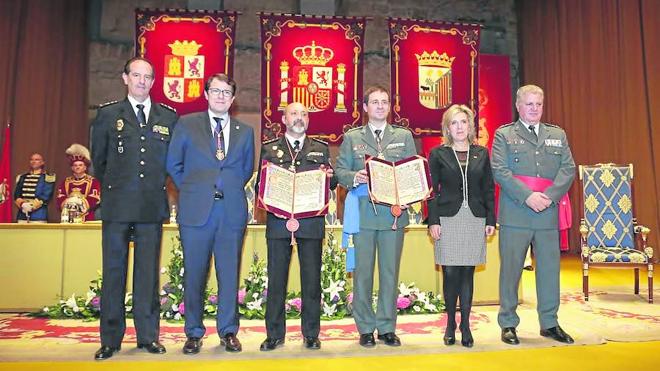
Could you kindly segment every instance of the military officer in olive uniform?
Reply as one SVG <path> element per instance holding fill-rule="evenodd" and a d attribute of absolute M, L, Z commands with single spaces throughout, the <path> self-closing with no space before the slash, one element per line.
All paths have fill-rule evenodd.
<path fill-rule="evenodd" d="M 287 131 L 283 137 L 263 143 L 259 165 L 264 160 L 297 171 L 313 170 L 322 167 L 327 168 L 331 189 L 335 189 L 337 181 L 330 163 L 329 146 L 321 140 L 309 138 L 306 134 L 309 123 L 308 109 L 300 103 L 291 103 L 286 107 L 282 119 Z M 292 253 L 291 234 L 286 227 L 287 219 L 269 212 L 267 216 L 266 232 L 268 255 L 268 298 L 266 310 L 266 321 L 267 337 L 260 346 L 261 351 L 273 350 L 284 343 L 286 328 L 285 301 L 290 262 Z M 305 347 L 309 349 L 319 349 L 321 345 L 319 338 L 320 323 L 321 282 L 320 284 L 322 243 L 325 234 L 325 217 L 298 218 L 299 227 L 295 234 L 297 245 L 302 293 L 302 330 Z M 258 190 L 260 178 L 256 184 Z"/>
<path fill-rule="evenodd" d="M 518 121 L 501 127 L 496 131 L 492 149 L 492 164 L 494 179 L 500 186 L 498 221 L 500 225 L 499 247 L 501 263 L 500 274 L 500 309 L 498 319 L 502 332 L 501 337 L 503 342 L 514 345 L 520 343 L 515 330 L 521 320 L 516 313 L 518 302 L 518 288 L 527 248 L 532 245 L 536 259 L 537 308 L 542 335 L 564 343 L 572 343 L 573 339 L 561 329 L 558 323 L 557 313 L 559 305 L 559 262 L 560 256 L 558 222 L 559 202 L 563 195 L 567 193 L 575 175 L 575 166 L 565 132 L 557 126 L 540 122 L 543 109 L 543 91 L 538 86 L 528 85 L 520 88 L 517 93 L 516 104 L 519 115 Z"/>
<path fill-rule="evenodd" d="M 45 163 L 42 155 L 38 153 L 33 153 L 30 157 L 30 171 L 20 175 L 16 178 L 16 185 L 14 193 L 15 204 L 19 209 L 17 215 L 17 223 L 33 222 L 44 223 L 48 221 L 48 204 L 52 197 L 54 192 L 56 178 L 55 174 L 50 174 L 44 171 L 44 167 Z"/>
<path fill-rule="evenodd" d="M 101 347 L 95 354 L 95 359 L 100 360 L 109 358 L 120 349 L 125 330 L 125 310 L 124 305 L 129 241 L 134 241 L 133 303 L 133 311 L 138 347 L 151 353 L 160 354 L 165 353 L 165 349 L 159 342 L 159 320 L 160 308 L 158 291 L 160 253 L 163 221 L 169 215 L 165 183 L 166 177 L 165 162 L 171 136 L 177 116 L 172 108 L 151 101 L 149 93 L 154 81 L 153 65 L 143 58 L 134 58 L 126 62 L 122 76 L 128 90 L 127 98 L 120 102 L 110 102 L 99 109 L 91 128 L 91 152 L 95 175 L 102 185 L 102 222 L 103 278 L 100 329 Z"/>
<path fill-rule="evenodd" d="M 359 232 L 354 235 L 355 256 L 353 314 L 360 336 L 360 344 L 365 347 L 375 347 L 374 331 L 378 329 L 378 339 L 391 346 L 400 346 L 400 340 L 395 333 L 396 325 L 396 301 L 398 294 L 397 288 L 400 262 L 404 236 L 404 228 L 410 222 L 406 211 L 396 220 L 396 230 L 392 229 L 394 218 L 388 206 L 372 204 L 369 198 L 363 191 L 359 197 Z M 363 107 L 369 121 L 367 125 L 345 132 L 335 170 L 340 184 L 352 192 L 365 187 L 368 179 L 364 163 L 366 155 L 377 156 L 389 161 L 397 161 L 417 154 L 412 135 L 408 129 L 388 124 L 387 119 L 390 108 L 389 92 L 382 86 L 370 87 L 365 93 Z M 379 293 L 376 313 L 372 308 L 372 299 L 374 268 L 376 251 L 378 252 L 379 281 Z M 349 217 L 345 210 L 343 219 Z"/>

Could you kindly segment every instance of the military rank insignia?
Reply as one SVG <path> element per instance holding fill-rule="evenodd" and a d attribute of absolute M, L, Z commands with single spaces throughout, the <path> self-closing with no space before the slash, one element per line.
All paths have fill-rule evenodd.
<path fill-rule="evenodd" d="M 116 127 L 117 131 L 122 131 L 124 127 L 124 124 L 123 119 L 118 119 L 116 122 Z"/>

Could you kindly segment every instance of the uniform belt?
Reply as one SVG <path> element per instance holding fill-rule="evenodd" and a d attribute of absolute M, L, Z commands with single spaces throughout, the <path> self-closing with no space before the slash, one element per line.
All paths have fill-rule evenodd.
<path fill-rule="evenodd" d="M 224 195 L 222 191 L 216 191 L 214 195 L 214 200 L 219 200 L 224 198 Z"/>

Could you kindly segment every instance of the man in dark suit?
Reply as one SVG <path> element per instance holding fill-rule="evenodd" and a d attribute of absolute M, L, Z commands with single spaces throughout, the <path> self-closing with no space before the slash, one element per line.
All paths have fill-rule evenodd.
<path fill-rule="evenodd" d="M 263 160 L 297 171 L 313 170 L 322 167 L 329 168 L 327 174 L 330 180 L 330 189 L 336 188 L 337 181 L 330 166 L 330 157 L 327 143 L 317 139 L 312 139 L 306 136 L 309 120 L 307 108 L 300 103 L 291 103 L 286 107 L 282 119 L 287 131 L 283 137 L 262 144 L 260 165 Z M 286 227 L 287 219 L 269 212 L 267 216 L 266 232 L 268 255 L 268 297 L 266 311 L 266 321 L 267 337 L 260 346 L 261 351 L 270 351 L 284 344 L 284 338 L 286 331 L 285 316 L 285 303 L 290 261 L 292 252 L 291 234 Z M 325 220 L 323 216 L 299 219 L 299 227 L 295 235 L 299 261 L 302 292 L 302 329 L 305 347 L 309 349 L 319 349 L 321 345 L 319 338 L 321 289 L 320 280 L 322 244 L 325 233 Z M 259 188 L 259 177 L 255 187 Z"/>
<path fill-rule="evenodd" d="M 125 309 L 124 304 L 129 242 L 134 241 L 133 313 L 137 337 L 138 347 L 155 354 L 165 353 L 165 348 L 158 342 L 160 310 L 158 293 L 159 267 L 162 233 L 162 222 L 169 215 L 165 185 L 165 161 L 170 139 L 177 117 L 173 109 L 165 105 L 152 103 L 149 95 L 154 79 L 153 66 L 144 58 L 134 58 L 126 62 L 122 76 L 128 90 L 127 98 L 120 102 L 111 102 L 101 106 L 91 128 L 91 152 L 95 175 L 101 184 L 104 197 L 102 217 L 103 281 L 100 329 L 102 346 L 95 354 L 95 360 L 107 359 L 120 349 L 125 329 Z"/>
<path fill-rule="evenodd" d="M 237 352 L 242 350 L 241 344 L 236 336 L 239 326 L 237 299 L 240 260 L 247 221 L 247 202 L 244 188 L 251 177 L 254 165 L 254 134 L 252 128 L 229 116 L 228 112 L 235 98 L 236 82 L 224 74 L 214 74 L 205 83 L 205 96 L 209 103 L 209 110 L 183 116 L 178 122 L 167 157 L 167 169 L 179 191 L 178 213 L 177 218 L 183 246 L 184 271 L 185 332 L 188 339 L 183 348 L 184 354 L 197 354 L 200 350 L 205 330 L 203 323 L 203 301 L 210 259 L 213 253 L 218 284 L 218 308 L 216 320 L 217 332 L 227 351 Z"/>

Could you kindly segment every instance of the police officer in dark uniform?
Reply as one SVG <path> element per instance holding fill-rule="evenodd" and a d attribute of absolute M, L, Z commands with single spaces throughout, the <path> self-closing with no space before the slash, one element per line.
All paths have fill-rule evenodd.
<path fill-rule="evenodd" d="M 144 58 L 134 58 L 126 62 L 122 76 L 128 91 L 127 98 L 120 102 L 110 102 L 100 108 L 91 128 L 91 150 L 95 175 L 101 183 L 103 195 L 102 206 L 102 217 L 103 281 L 100 329 L 101 347 L 95 354 L 96 361 L 109 358 L 120 349 L 125 329 L 125 309 L 124 305 L 129 241 L 134 241 L 133 311 L 138 347 L 151 353 L 162 354 L 167 350 L 159 343 L 160 304 L 158 295 L 159 267 L 163 220 L 168 217 L 165 162 L 169 143 L 177 117 L 175 111 L 166 105 L 153 103 L 148 95 L 154 81 L 153 65 Z"/>
<path fill-rule="evenodd" d="M 30 171 L 20 175 L 16 178 L 16 185 L 14 194 L 15 204 L 19 209 L 17 215 L 17 222 L 21 223 L 30 222 L 38 222 L 45 223 L 48 219 L 48 203 L 53 196 L 56 178 L 55 174 L 49 174 L 43 170 L 44 166 L 44 160 L 42 155 L 38 153 L 33 153 L 30 157 Z"/>
<path fill-rule="evenodd" d="M 269 212 L 267 216 L 266 234 L 268 257 L 267 261 L 268 283 L 268 298 L 266 309 L 266 321 L 267 337 L 260 346 L 261 351 L 270 351 L 284 344 L 286 328 L 285 319 L 285 301 L 292 247 L 291 234 L 286 227 L 287 219 Z M 283 115 L 283 122 L 287 130 L 283 137 L 262 144 L 260 163 L 264 160 L 292 170 L 299 171 L 317 169 L 321 166 L 327 168 L 331 189 L 336 188 L 337 182 L 330 167 L 329 146 L 321 140 L 308 138 L 305 134 L 309 124 L 308 109 L 300 103 L 291 103 L 286 108 Z M 321 290 L 320 278 L 321 270 L 322 242 L 325 235 L 325 220 L 323 216 L 299 219 L 299 227 L 295 234 L 299 259 L 302 294 L 302 331 L 305 347 L 309 349 L 319 349 L 321 345 L 319 338 Z M 258 190 L 260 178 L 255 186 Z"/>

